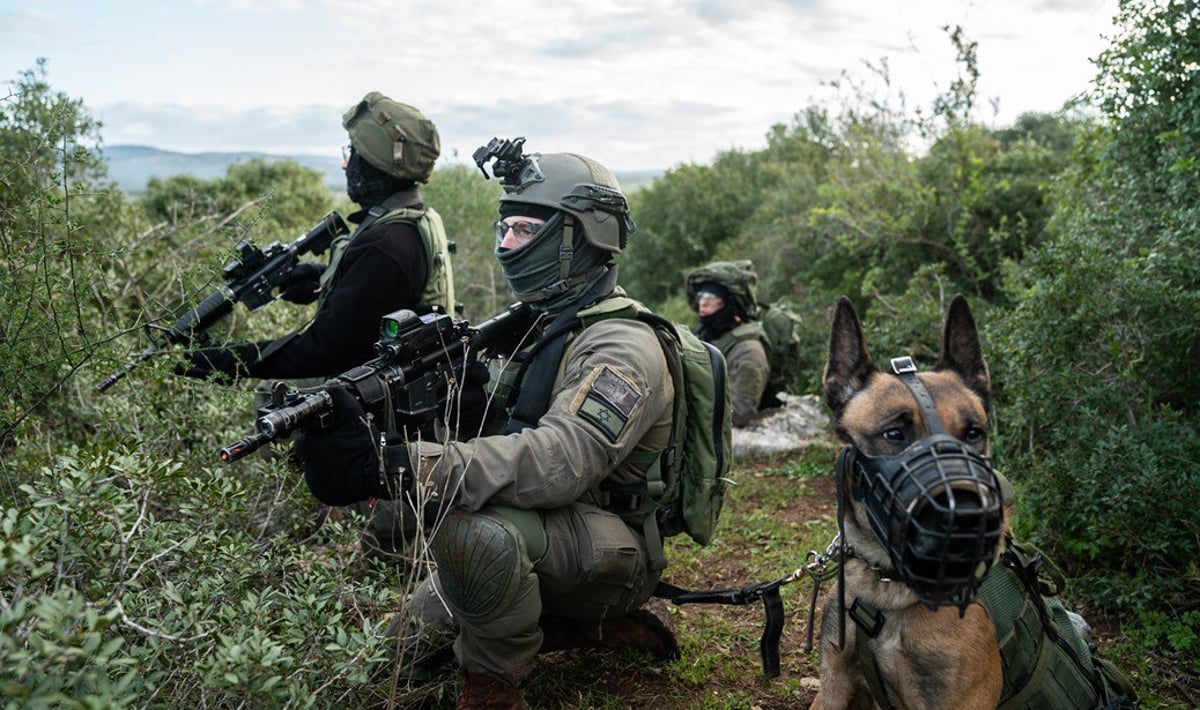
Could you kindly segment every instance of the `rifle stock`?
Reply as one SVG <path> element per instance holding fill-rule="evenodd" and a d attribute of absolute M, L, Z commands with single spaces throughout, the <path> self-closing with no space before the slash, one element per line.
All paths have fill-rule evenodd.
<path fill-rule="evenodd" d="M 222 274 L 226 283 L 214 291 L 201 302 L 186 312 L 171 327 L 147 326 L 146 330 L 152 344 L 117 371 L 103 380 L 95 389 L 99 392 L 104 392 L 138 366 L 171 345 L 186 345 L 206 342 L 207 330 L 230 313 L 236 303 L 243 302 L 253 312 L 277 299 L 276 289 L 285 282 L 304 254 L 320 255 L 329 248 L 334 238 L 350 231 L 337 211 L 330 211 L 312 228 L 288 245 L 274 242 L 265 250 L 257 248 L 247 239 L 237 245 L 235 258 L 225 265 Z"/>
<path fill-rule="evenodd" d="M 274 441 L 286 438 L 299 429 L 320 429 L 329 426 L 332 418 L 333 399 L 329 393 L 332 388 L 343 388 L 356 398 L 366 411 L 380 418 L 389 406 L 399 425 L 419 427 L 442 411 L 453 392 L 452 383 L 463 383 L 473 357 L 481 351 L 524 333 L 531 323 L 531 310 L 527 304 L 515 303 L 499 314 L 476 326 L 443 314 L 416 315 L 407 309 L 384 316 L 381 326 L 383 336 L 376 345 L 379 357 L 336 376 L 317 388 L 298 390 L 278 381 L 273 387 L 273 402 L 259 412 L 255 433 L 218 451 L 224 463 L 231 463 Z"/>

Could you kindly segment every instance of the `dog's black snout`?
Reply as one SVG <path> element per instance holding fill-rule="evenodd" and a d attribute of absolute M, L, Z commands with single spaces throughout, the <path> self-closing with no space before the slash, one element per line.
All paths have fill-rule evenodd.
<path fill-rule="evenodd" d="M 925 471 L 914 471 L 915 480 L 925 483 L 915 487 L 920 491 L 910 503 L 906 542 L 905 563 L 914 585 L 931 599 L 947 599 L 974 585 L 986 572 L 995 557 L 1000 540 L 1002 524 L 1002 509 L 991 470 L 968 458 L 953 457 L 941 460 Z"/>
<path fill-rule="evenodd" d="M 917 559 L 924 559 L 935 565 L 945 564 L 952 569 L 945 570 L 951 576 L 962 578 L 969 576 L 980 557 L 991 554 L 988 545 L 995 542 L 988 533 L 999 524 L 996 514 L 985 502 L 987 494 L 974 487 L 968 488 L 946 486 L 929 495 L 914 510 L 909 531 L 910 545 Z"/>

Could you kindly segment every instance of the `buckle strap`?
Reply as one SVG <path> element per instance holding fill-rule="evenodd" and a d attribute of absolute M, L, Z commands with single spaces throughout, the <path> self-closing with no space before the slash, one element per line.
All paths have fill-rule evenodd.
<path fill-rule="evenodd" d="M 856 597 L 849 611 L 849 616 L 868 637 L 873 638 L 878 636 L 885 622 L 885 617 L 879 610 L 872 608 Z"/>

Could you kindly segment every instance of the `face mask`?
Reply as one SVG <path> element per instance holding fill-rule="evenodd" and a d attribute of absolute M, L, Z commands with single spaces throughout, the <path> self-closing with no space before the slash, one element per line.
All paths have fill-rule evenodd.
<path fill-rule="evenodd" d="M 378 205 L 399 188 L 399 180 L 376 168 L 365 160 L 361 154 L 353 150 L 346 164 L 345 172 L 347 184 L 347 195 L 354 202 L 365 208 Z"/>
<path fill-rule="evenodd" d="M 511 249 L 496 247 L 496 255 L 505 278 L 514 294 L 541 310 L 553 312 L 581 296 L 595 279 L 587 275 L 595 269 L 597 277 L 603 270 L 595 268 L 609 261 L 609 254 L 588 244 L 581 229 L 575 228 L 573 235 L 573 255 L 569 265 L 568 279 L 575 283 L 568 283 L 561 276 L 560 252 L 563 230 L 563 214 L 557 212 L 538 232 L 531 241 L 520 247 Z"/>
<path fill-rule="evenodd" d="M 734 308 L 727 306 L 720 310 L 699 318 L 701 326 L 701 337 L 708 341 L 716 340 L 737 325 Z"/>

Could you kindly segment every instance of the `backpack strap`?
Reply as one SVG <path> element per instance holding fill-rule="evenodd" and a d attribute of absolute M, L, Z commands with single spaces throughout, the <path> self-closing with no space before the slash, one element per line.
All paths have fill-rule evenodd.
<path fill-rule="evenodd" d="M 645 483 L 640 487 L 643 501 L 643 514 L 642 527 L 652 570 L 666 569 L 667 561 L 658 516 L 660 504 L 669 491 L 678 492 L 679 465 L 682 460 L 681 451 L 686 424 L 686 398 L 682 389 L 684 385 L 682 367 L 678 352 L 669 341 L 674 332 L 671 325 L 664 319 L 646 311 L 637 310 L 636 319 L 652 328 L 661 347 L 671 380 L 675 387 L 672 409 L 672 423 L 671 434 L 666 448 L 658 451 L 634 452 L 639 457 L 632 462 L 648 461 Z"/>
<path fill-rule="evenodd" d="M 650 569 L 658 571 L 666 568 L 667 564 L 663 539 L 658 516 L 664 497 L 677 486 L 677 477 L 672 467 L 679 458 L 676 454 L 681 439 L 677 438 L 686 418 L 686 403 L 680 390 L 682 370 L 678 355 L 669 342 L 663 328 L 671 328 L 665 320 L 642 309 L 632 299 L 616 300 L 607 308 L 590 309 L 580 318 L 583 329 L 597 322 L 613 318 L 623 318 L 637 320 L 651 326 L 662 349 L 671 380 L 677 387 L 672 410 L 672 433 L 667 448 L 655 451 L 634 451 L 625 459 L 632 464 L 645 466 L 645 480 L 642 484 L 630 486 L 608 486 L 603 482 L 586 494 L 587 498 L 603 509 L 615 512 L 640 512 L 643 536 L 646 544 Z"/>
<path fill-rule="evenodd" d="M 723 353 L 727 353 L 737 342 L 748 340 L 759 340 L 769 352 L 769 346 L 764 332 L 757 321 L 746 321 L 739 324 L 719 337 L 713 344 Z"/>

